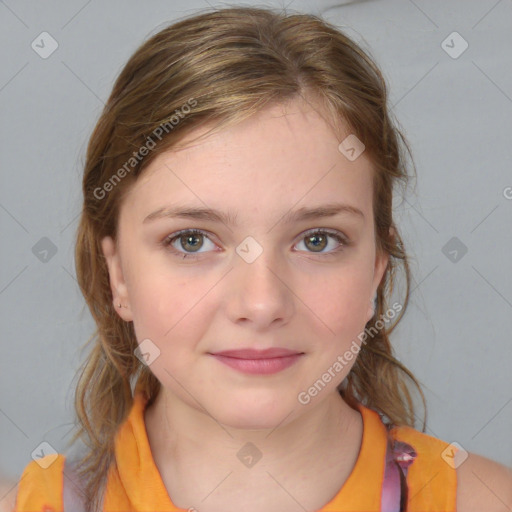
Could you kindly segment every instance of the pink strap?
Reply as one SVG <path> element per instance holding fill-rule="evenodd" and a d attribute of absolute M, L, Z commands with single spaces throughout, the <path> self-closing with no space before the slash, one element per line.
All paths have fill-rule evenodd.
<path fill-rule="evenodd" d="M 406 478 L 407 476 L 408 468 L 418 455 L 409 444 L 399 441 L 393 439 L 388 435 L 383 486 L 382 485 L 381 506 L 381 512 L 406 512 L 407 507 L 408 491 Z"/>

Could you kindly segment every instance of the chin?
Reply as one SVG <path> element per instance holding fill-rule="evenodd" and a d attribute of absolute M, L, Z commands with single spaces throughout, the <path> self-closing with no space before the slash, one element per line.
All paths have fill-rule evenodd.
<path fill-rule="evenodd" d="M 293 417 L 291 413 L 293 407 L 285 408 L 281 402 L 277 407 L 273 407 L 269 404 L 261 404 L 257 406 L 254 401 L 247 399 L 243 405 L 233 401 L 227 404 L 225 408 L 216 417 L 218 421 L 228 428 L 251 430 L 273 429 L 284 425 L 283 420 L 290 421 Z"/>

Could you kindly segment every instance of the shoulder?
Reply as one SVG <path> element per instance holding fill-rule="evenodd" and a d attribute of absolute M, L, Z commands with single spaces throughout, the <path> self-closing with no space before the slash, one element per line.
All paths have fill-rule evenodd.
<path fill-rule="evenodd" d="M 510 512 L 512 508 L 512 469 L 498 463 L 492 460 L 473 453 L 468 453 L 468 458 L 457 467 L 457 512 L 480 512 L 484 510 L 488 512 Z"/>
<path fill-rule="evenodd" d="M 439 491 L 443 488 L 448 493 L 448 487 L 452 488 L 455 494 L 456 512 L 508 512 L 512 511 L 512 469 L 480 455 L 464 451 L 457 443 L 450 443 L 418 431 L 410 427 L 400 426 L 392 430 L 395 438 L 409 443 L 416 449 L 420 465 L 414 468 L 415 464 L 411 465 L 411 472 L 417 470 L 421 470 L 422 479 L 430 482 L 429 487 L 436 482 L 440 484 Z M 420 471 L 415 474 L 419 476 Z M 421 481 L 416 482 L 421 485 Z"/>
<path fill-rule="evenodd" d="M 25 512 L 38 510 L 51 512 L 62 508 L 62 489 L 63 469 L 65 460 L 65 456 L 61 454 L 47 455 L 37 460 L 33 460 L 25 467 L 18 483 L 15 508 L 13 512 Z"/>

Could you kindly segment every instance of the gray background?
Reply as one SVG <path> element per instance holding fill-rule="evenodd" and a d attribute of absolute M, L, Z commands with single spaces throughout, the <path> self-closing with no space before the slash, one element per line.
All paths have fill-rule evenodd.
<path fill-rule="evenodd" d="M 412 146 L 418 173 L 416 193 L 410 188 L 405 200 L 397 199 L 397 215 L 411 259 L 413 280 L 410 309 L 393 335 L 398 356 L 423 383 L 428 403 L 428 434 L 512 466 L 512 257 L 512 176 L 511 165 L 512 103 L 512 1 L 378 0 L 348 3 L 294 0 L 288 9 L 317 13 L 324 10 L 324 17 L 340 27 L 373 54 L 388 81 L 393 109 Z M 75 279 L 73 253 L 74 236 L 81 202 L 81 173 L 87 141 L 116 76 L 141 41 L 177 18 L 209 6 L 205 1 L 39 1 L 0 1 L 0 29 L 2 64 L 0 71 L 1 149 L 0 225 L 1 229 L 0 296 L 2 344 L 0 367 L 0 472 L 15 482 L 40 442 L 46 441 L 63 453 L 72 426 L 74 373 L 87 351 L 81 350 L 94 326 Z M 30 46 L 44 30 L 58 42 L 57 50 L 44 60 Z M 442 42 L 456 30 L 469 46 L 458 58 L 462 40 L 448 38 L 452 57 L 443 49 Z M 43 236 L 52 241 L 57 253 L 37 253 Z"/>

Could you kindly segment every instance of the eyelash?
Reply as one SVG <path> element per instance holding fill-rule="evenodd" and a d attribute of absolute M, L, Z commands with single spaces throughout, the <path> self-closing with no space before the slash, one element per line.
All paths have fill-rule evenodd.
<path fill-rule="evenodd" d="M 161 243 L 161 245 L 171 251 L 176 257 L 196 259 L 200 257 L 198 254 L 188 253 L 179 251 L 172 247 L 173 242 L 185 234 L 192 235 L 202 235 L 209 239 L 207 233 L 201 230 L 195 229 L 185 229 L 166 237 Z M 321 229 L 315 228 L 305 232 L 300 241 L 311 235 L 324 234 L 329 235 L 342 245 L 331 251 L 326 253 L 315 253 L 325 256 L 334 256 L 352 244 L 347 237 L 336 231 L 329 229 Z M 311 254 L 315 254 L 313 251 Z"/>

